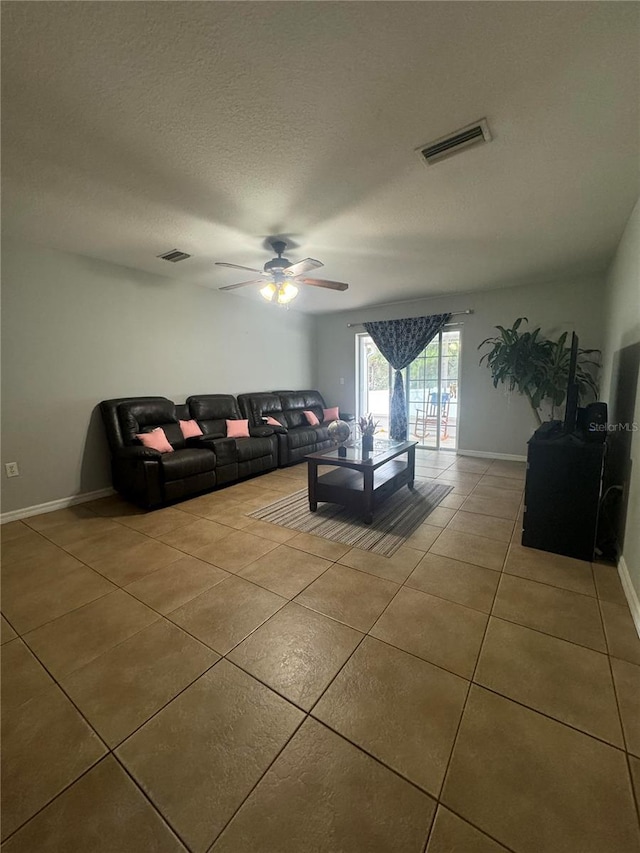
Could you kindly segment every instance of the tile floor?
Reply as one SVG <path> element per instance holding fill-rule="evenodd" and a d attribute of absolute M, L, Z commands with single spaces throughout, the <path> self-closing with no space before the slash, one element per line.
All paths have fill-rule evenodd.
<path fill-rule="evenodd" d="M 451 483 L 455 489 L 390 559 L 249 518 L 252 509 L 305 486 L 305 466 L 279 471 L 156 512 L 142 513 L 115 497 L 2 526 L 3 853 L 197 852 L 225 853 L 639 853 L 638 799 L 640 782 L 640 644 L 615 570 L 520 547 L 519 541 L 524 465 L 420 451 L 418 473 Z"/>

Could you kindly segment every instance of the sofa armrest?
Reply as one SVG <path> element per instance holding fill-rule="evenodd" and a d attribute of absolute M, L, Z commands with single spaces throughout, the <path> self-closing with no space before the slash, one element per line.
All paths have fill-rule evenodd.
<path fill-rule="evenodd" d="M 190 437 L 186 439 L 186 446 L 192 448 L 208 448 L 213 446 L 211 443 L 216 440 L 227 437 L 220 433 L 213 433 Z"/>
<path fill-rule="evenodd" d="M 274 434 L 278 429 L 278 428 L 271 426 L 259 426 L 257 427 L 250 427 L 249 430 L 250 437 L 268 437 Z"/>
<path fill-rule="evenodd" d="M 159 451 L 140 445 L 142 446 L 129 446 L 121 448 L 114 454 L 115 458 L 123 460 L 150 459 L 160 459 L 162 455 Z"/>
<path fill-rule="evenodd" d="M 355 421 L 355 415 L 350 413 L 341 413 L 340 415 L 340 419 L 345 421 L 346 422 L 350 422 Z"/>

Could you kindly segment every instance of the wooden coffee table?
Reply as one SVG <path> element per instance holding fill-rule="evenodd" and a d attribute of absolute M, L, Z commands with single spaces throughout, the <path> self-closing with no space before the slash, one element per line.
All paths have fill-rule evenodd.
<path fill-rule="evenodd" d="M 310 454 L 305 457 L 308 463 L 308 490 L 310 511 L 316 512 L 318 502 L 329 502 L 338 504 L 354 510 L 362 515 L 365 523 L 371 524 L 375 510 L 389 497 L 405 485 L 413 489 L 415 473 L 415 449 L 417 441 L 380 440 L 374 440 L 374 451 L 363 451 L 361 442 L 354 442 L 343 448 L 338 448 Z M 333 470 L 319 475 L 317 470 L 321 466 L 330 466 Z"/>

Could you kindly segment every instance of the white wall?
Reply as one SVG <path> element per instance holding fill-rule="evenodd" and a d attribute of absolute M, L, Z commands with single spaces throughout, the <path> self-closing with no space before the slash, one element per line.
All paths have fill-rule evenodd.
<path fill-rule="evenodd" d="M 163 395 L 181 404 L 189 394 L 248 392 L 280 387 L 312 388 L 313 320 L 293 310 L 288 311 L 204 288 L 75 255 L 8 240 L 3 242 L 2 343 L 2 512 L 6 512 L 110 486 L 110 478 L 106 442 L 96 405 L 104 398 L 132 395 Z M 21 476 L 11 479 L 4 477 L 4 462 L 18 461 Z"/>
<path fill-rule="evenodd" d="M 610 401 L 609 421 L 612 425 L 630 423 L 640 427 L 640 199 L 629 220 L 607 279 L 607 313 L 604 349 L 604 399 Z M 619 535 L 624 559 L 636 596 L 640 600 L 640 431 L 632 432 L 621 430 L 609 434 L 610 452 L 620 484 L 624 487 L 623 512 L 619 522 Z"/>
<path fill-rule="evenodd" d="M 348 328 L 348 323 L 416 316 L 472 309 L 474 314 L 458 318 L 462 323 L 462 356 L 461 361 L 459 449 L 526 456 L 526 442 L 536 425 L 526 398 L 516 394 L 506 395 L 503 385 L 493 389 L 489 370 L 484 366 L 480 367 L 478 347 L 482 340 L 496 333 L 494 327 L 498 324 L 510 326 L 518 316 L 528 316 L 531 330 L 538 324 L 546 334 L 553 335 L 564 329 L 577 331 L 582 348 L 600 348 L 602 341 L 602 320 L 604 283 L 601 277 L 566 281 L 555 281 L 543 285 L 514 287 L 467 294 L 459 294 L 320 316 L 317 321 L 318 338 L 316 384 L 330 404 L 338 404 L 348 411 L 354 411 L 356 395 L 355 356 L 355 336 L 363 328 Z"/>

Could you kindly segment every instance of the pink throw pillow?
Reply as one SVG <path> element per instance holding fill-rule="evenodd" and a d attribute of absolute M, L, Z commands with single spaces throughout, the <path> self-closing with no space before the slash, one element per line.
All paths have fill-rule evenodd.
<path fill-rule="evenodd" d="M 179 420 L 179 425 L 184 438 L 202 436 L 203 433 L 196 420 Z"/>
<path fill-rule="evenodd" d="M 161 453 L 166 453 L 173 452 L 173 448 L 169 442 L 163 429 L 159 427 L 147 433 L 137 434 L 136 437 L 144 446 L 158 451 Z"/>
<path fill-rule="evenodd" d="M 338 420 L 339 418 L 339 407 L 335 407 L 323 409 L 323 422 Z"/>
<path fill-rule="evenodd" d="M 275 426 L 283 426 L 283 424 L 279 421 L 271 416 L 267 416 L 264 420 L 266 424 L 266 425 Z"/>
<path fill-rule="evenodd" d="M 234 419 L 236 420 L 226 420 L 227 437 L 234 438 L 249 438 L 249 433 L 248 420 Z"/>
<path fill-rule="evenodd" d="M 303 413 L 307 420 L 308 424 L 312 426 L 319 425 L 319 421 L 316 415 L 312 411 L 308 411 L 304 410 Z"/>

